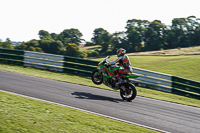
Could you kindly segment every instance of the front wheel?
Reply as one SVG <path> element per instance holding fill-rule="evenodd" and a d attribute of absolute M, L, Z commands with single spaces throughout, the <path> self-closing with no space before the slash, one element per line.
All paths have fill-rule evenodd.
<path fill-rule="evenodd" d="M 101 72 L 98 71 L 98 69 L 95 69 L 92 74 L 91 78 L 92 78 L 93 83 L 98 85 L 102 84 L 103 80 L 103 76 Z"/>
<path fill-rule="evenodd" d="M 123 100 L 131 101 L 132 100 L 136 97 L 137 93 L 137 91 L 134 85 L 130 83 L 126 83 L 126 84 L 121 85 L 120 90 L 120 95 Z"/>

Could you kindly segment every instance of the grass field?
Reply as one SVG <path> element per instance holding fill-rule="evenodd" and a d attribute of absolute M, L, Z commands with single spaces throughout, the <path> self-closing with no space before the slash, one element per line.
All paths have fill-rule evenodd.
<path fill-rule="evenodd" d="M 20 96 L 7 93 L 0 91 L 0 132 L 3 133 L 95 133 L 100 133 L 104 132 L 111 133 L 132 133 L 130 132 L 138 133 L 151 133 L 156 132 L 151 130 L 137 126 L 122 122 L 114 120 L 88 113 L 72 109 L 57 105 Z"/>

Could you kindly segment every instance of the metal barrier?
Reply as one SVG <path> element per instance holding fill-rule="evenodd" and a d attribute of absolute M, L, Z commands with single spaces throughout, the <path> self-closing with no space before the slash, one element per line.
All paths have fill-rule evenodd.
<path fill-rule="evenodd" d="M 200 82 L 195 81 L 186 79 L 185 78 L 175 77 L 177 76 L 172 76 L 172 86 L 173 88 L 171 93 L 180 95 L 189 97 L 197 99 L 200 99 Z"/>
<path fill-rule="evenodd" d="M 19 50 L 6 49 L 0 48 L 0 62 L 21 65 L 27 67 L 32 67 L 36 68 L 49 70 L 54 71 L 69 73 L 86 76 L 91 76 L 92 71 L 96 68 L 99 62 L 91 60 L 72 57 L 60 55 L 51 54 L 35 52 Z M 133 72 L 140 76 L 139 77 L 135 79 L 131 79 L 131 81 L 138 84 L 139 86 L 158 90 L 175 94 L 194 98 L 199 99 L 200 99 L 200 82 L 195 81 L 178 77 L 166 74 L 156 72 L 138 68 L 134 67 L 132 68 Z"/>
<path fill-rule="evenodd" d="M 90 65 L 94 65 L 95 63 L 90 60 L 65 56 L 52 54 L 42 53 L 37 52 L 25 51 L 24 58 L 24 66 L 50 70 L 62 72 L 76 74 L 80 75 L 89 76 L 91 75 L 91 71 L 93 71 L 96 67 Z"/>
<path fill-rule="evenodd" d="M 24 66 L 27 67 L 32 67 L 42 69 L 44 69 L 56 71 L 63 72 L 63 62 L 64 56 L 51 54 L 41 53 L 37 52 L 25 51 L 24 56 Z"/>
<path fill-rule="evenodd" d="M 8 49 L 0 48 L 0 62 L 6 63 L 8 64 L 12 64 L 23 65 L 24 61 L 24 51 L 20 50 L 16 50 Z"/>
<path fill-rule="evenodd" d="M 147 70 L 134 67 L 132 68 L 134 73 L 138 73 L 136 74 L 140 76 L 139 77 L 135 79 L 132 79 L 133 82 L 138 83 L 140 84 L 138 85 L 144 87 L 158 90 L 166 92 L 171 92 L 172 90 L 172 84 L 171 77 L 173 76 L 165 74 L 152 71 Z"/>

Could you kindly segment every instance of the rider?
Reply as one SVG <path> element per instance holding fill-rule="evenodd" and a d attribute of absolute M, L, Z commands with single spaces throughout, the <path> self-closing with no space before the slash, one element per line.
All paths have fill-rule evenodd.
<path fill-rule="evenodd" d="M 130 72 L 132 72 L 131 64 L 130 63 L 129 58 L 126 54 L 125 56 L 126 50 L 122 48 L 120 48 L 117 50 L 117 54 L 118 58 L 114 61 L 108 63 L 107 65 L 116 65 L 114 64 L 119 63 L 118 66 L 122 66 L 125 68 L 123 69 L 119 69 L 114 71 L 114 73 L 116 76 L 118 80 L 118 82 L 116 84 L 117 86 L 122 83 L 122 79 L 120 75 L 118 74 L 126 74 Z"/>

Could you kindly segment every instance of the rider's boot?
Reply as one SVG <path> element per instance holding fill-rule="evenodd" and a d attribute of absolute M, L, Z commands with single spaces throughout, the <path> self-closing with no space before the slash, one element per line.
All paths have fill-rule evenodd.
<path fill-rule="evenodd" d="M 118 86 L 123 83 L 123 81 L 121 77 L 122 76 L 118 76 L 117 78 L 118 82 L 114 85 Z"/>

